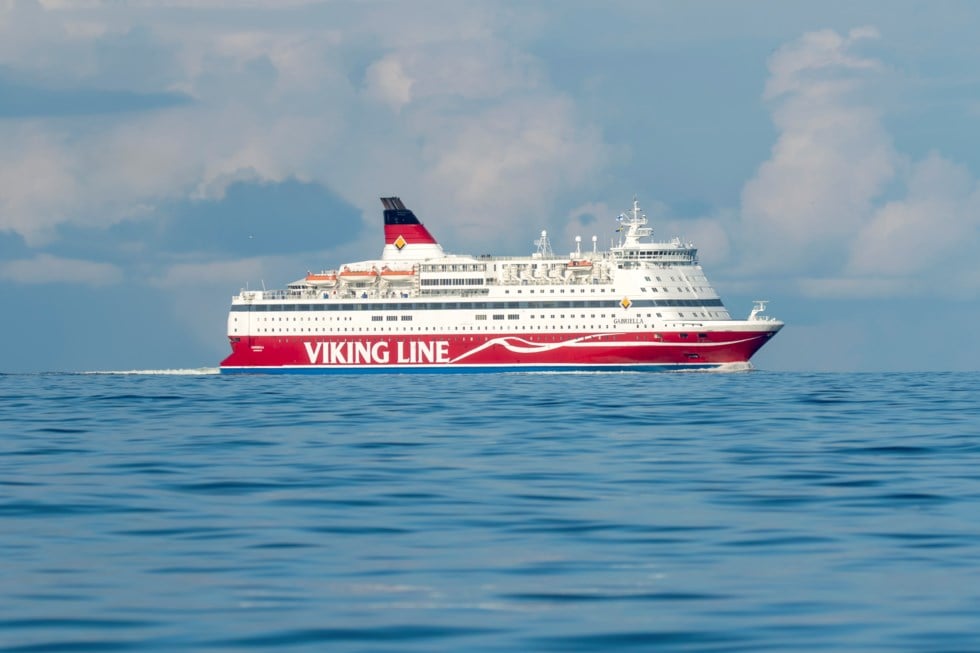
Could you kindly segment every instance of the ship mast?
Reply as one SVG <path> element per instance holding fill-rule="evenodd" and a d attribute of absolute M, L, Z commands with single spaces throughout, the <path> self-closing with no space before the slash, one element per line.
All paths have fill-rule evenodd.
<path fill-rule="evenodd" d="M 537 254 L 539 258 L 553 258 L 554 256 L 547 234 L 547 230 L 542 230 L 540 239 L 536 239 L 534 243 L 537 247 Z"/>
<path fill-rule="evenodd" d="M 626 230 L 624 241 L 619 245 L 627 247 L 638 245 L 641 238 L 652 236 L 653 229 L 645 226 L 648 221 L 646 216 L 641 210 L 636 196 L 634 196 L 632 209 L 627 213 L 620 214 L 617 219 L 621 224 L 617 231 Z"/>

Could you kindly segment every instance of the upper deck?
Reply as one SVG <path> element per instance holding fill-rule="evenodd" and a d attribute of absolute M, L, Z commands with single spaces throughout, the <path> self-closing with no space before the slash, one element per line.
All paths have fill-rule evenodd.
<path fill-rule="evenodd" d="M 591 297 L 607 296 L 609 292 L 625 294 L 659 293 L 663 298 L 715 300 L 718 296 L 708 282 L 698 262 L 697 248 L 676 238 L 667 242 L 647 242 L 652 230 L 634 197 L 632 210 L 617 217 L 617 233 L 621 234 L 619 242 L 603 252 L 598 249 L 596 236 L 592 237 L 592 251 L 582 251 L 580 237 L 576 238 L 576 250 L 565 256 L 554 255 L 546 230 L 535 242 L 536 251 L 524 256 L 452 255 L 429 247 L 417 251 L 416 258 L 396 257 L 398 240 L 393 231 L 385 236 L 395 244 L 386 244 L 383 258 L 349 263 L 337 269 L 312 273 L 289 284 L 285 290 L 250 292 L 248 301 L 281 301 L 285 299 L 407 299 L 425 297 L 471 297 L 507 295 L 512 287 L 528 287 L 527 294 L 565 292 L 564 288 L 574 288 Z M 386 212 L 386 229 L 395 222 Z"/>

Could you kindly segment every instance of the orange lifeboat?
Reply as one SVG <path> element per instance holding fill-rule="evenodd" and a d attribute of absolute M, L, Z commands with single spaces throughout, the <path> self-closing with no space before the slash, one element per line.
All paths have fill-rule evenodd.
<path fill-rule="evenodd" d="M 321 273 L 308 273 L 305 279 L 308 285 L 331 287 L 337 284 L 337 276 L 336 272 L 325 272 Z"/>
<path fill-rule="evenodd" d="M 570 270 L 574 272 L 588 272 L 592 270 L 593 266 L 592 261 L 585 259 L 573 259 L 568 262 L 567 267 Z"/>
<path fill-rule="evenodd" d="M 386 266 L 381 269 L 381 278 L 387 282 L 393 284 L 404 284 L 411 283 L 415 277 L 415 272 L 413 269 L 405 270 L 397 270 L 389 268 Z"/>
<path fill-rule="evenodd" d="M 346 282 L 361 285 L 371 284 L 377 281 L 378 275 L 377 269 L 373 267 L 369 270 L 352 270 L 348 267 L 345 267 L 338 275 L 340 279 Z"/>

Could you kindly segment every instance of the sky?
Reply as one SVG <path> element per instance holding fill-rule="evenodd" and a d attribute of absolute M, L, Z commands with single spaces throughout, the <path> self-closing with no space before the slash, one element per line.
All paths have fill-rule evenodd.
<path fill-rule="evenodd" d="M 555 251 L 572 251 L 576 234 L 608 244 L 618 216 L 637 196 L 659 237 L 694 241 L 707 275 L 733 315 L 748 314 L 754 299 L 770 299 L 769 312 L 787 325 L 752 361 L 761 369 L 795 371 L 980 371 L 980 10 L 975 1 L 884 0 L 804 2 L 749 0 L 492 1 L 114 0 L 0 0 L 0 363 L 1 372 L 112 370 L 214 367 L 229 352 L 225 331 L 230 297 L 244 287 L 281 287 L 309 271 L 379 256 L 383 242 L 380 196 L 399 195 L 450 253 L 529 255 L 541 230 L 548 229 Z"/>

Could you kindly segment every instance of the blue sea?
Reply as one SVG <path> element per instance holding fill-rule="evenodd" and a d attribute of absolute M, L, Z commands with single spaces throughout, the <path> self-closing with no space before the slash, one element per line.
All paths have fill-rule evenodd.
<path fill-rule="evenodd" d="M 980 651 L 980 373 L 857 374 L 746 372 L 739 373 L 272 376 L 223 376 L 201 372 L 0 375 L 0 651 L 763 651 Z"/>

